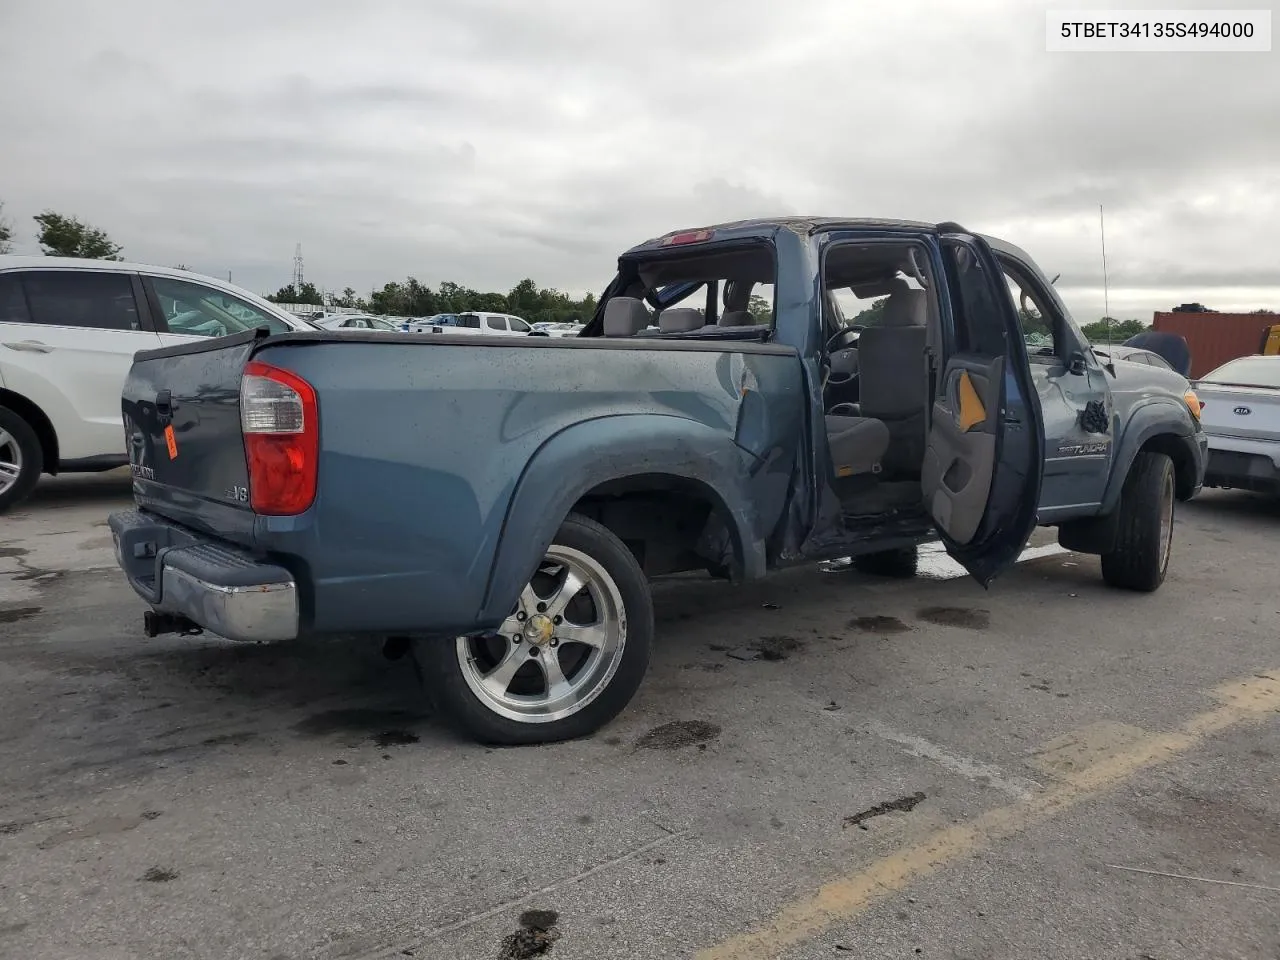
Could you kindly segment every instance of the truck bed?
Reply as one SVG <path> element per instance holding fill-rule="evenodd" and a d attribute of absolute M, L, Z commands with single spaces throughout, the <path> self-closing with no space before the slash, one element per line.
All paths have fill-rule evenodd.
<path fill-rule="evenodd" d="M 658 471 L 664 462 L 681 461 L 779 505 L 793 464 L 769 461 L 787 433 L 802 429 L 806 401 L 798 357 L 791 348 L 744 339 L 715 341 L 584 338 L 489 338 L 380 332 L 339 334 L 321 331 L 270 336 L 253 333 L 138 354 L 123 392 L 123 406 L 137 505 L 144 515 L 200 533 L 290 573 L 297 583 L 303 632 L 464 632 L 481 620 L 501 621 L 492 587 L 495 547 L 504 536 L 530 536 L 529 517 L 550 512 L 534 497 L 513 517 L 512 499 L 534 464 L 565 457 L 563 471 L 534 477 L 547 504 L 582 480 L 572 453 L 590 453 L 591 444 L 631 436 Z M 266 515 L 255 509 L 241 416 L 241 384 L 247 364 L 267 364 L 309 384 L 316 395 L 318 455 L 314 502 L 297 515 Z M 761 539 L 778 517 L 758 517 Z"/>

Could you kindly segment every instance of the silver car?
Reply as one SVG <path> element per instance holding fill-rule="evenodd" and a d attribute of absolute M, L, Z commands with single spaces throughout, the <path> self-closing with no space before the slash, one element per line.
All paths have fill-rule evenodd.
<path fill-rule="evenodd" d="M 1193 387 L 1203 407 L 1201 421 L 1209 441 L 1209 459 L 1204 483 L 1206 487 L 1233 488 L 1280 495 L 1280 356 L 1254 355 L 1231 360 L 1202 377 Z"/>

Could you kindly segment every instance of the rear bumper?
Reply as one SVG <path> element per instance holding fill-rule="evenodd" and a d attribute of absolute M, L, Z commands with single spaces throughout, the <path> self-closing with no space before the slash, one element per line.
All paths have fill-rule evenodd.
<path fill-rule="evenodd" d="M 114 538 L 117 561 L 137 594 L 158 612 L 180 616 L 211 632 L 235 641 L 277 641 L 295 638 L 299 631 L 299 614 L 296 584 L 291 574 L 281 566 L 256 559 L 246 551 L 137 509 L 112 513 L 107 520 Z"/>
<path fill-rule="evenodd" d="M 1209 452 L 1205 483 L 1209 487 L 1242 489 L 1265 493 L 1280 493 L 1280 443 L 1230 436 L 1211 435 L 1209 439 Z"/>

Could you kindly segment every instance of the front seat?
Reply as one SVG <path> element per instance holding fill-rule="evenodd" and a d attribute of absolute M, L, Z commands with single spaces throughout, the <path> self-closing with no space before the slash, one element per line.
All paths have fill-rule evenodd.
<path fill-rule="evenodd" d="M 890 435 L 885 423 L 872 418 L 828 413 L 824 418 L 830 454 L 835 475 L 840 478 L 861 474 L 878 473 L 890 442 Z"/>
<path fill-rule="evenodd" d="M 757 322 L 749 311 L 750 294 L 754 286 L 754 281 L 731 280 L 725 283 L 723 299 L 724 310 L 719 318 L 718 325 L 724 327 L 751 326 Z"/>
<path fill-rule="evenodd" d="M 637 334 L 652 323 L 652 319 L 643 301 L 637 298 L 614 296 L 607 302 L 603 321 L 603 333 L 605 337 L 628 337 Z"/>
<path fill-rule="evenodd" d="M 928 399 L 928 369 L 926 360 L 927 324 L 927 291 L 913 288 L 900 276 L 889 283 L 890 292 L 883 311 L 881 325 L 865 329 L 861 334 L 858 346 L 858 363 L 860 379 L 859 411 L 862 416 L 882 421 L 887 428 L 890 441 L 884 464 L 887 471 L 919 474 L 927 441 L 925 428 Z"/>

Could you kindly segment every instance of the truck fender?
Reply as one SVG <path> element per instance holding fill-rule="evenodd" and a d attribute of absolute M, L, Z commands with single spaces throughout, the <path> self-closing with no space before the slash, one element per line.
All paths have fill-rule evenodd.
<path fill-rule="evenodd" d="M 763 576 L 765 569 L 765 543 L 756 529 L 757 515 L 747 491 L 748 468 L 753 458 L 723 433 L 697 421 L 664 414 L 628 414 L 595 418 L 568 427 L 547 439 L 530 458 L 517 481 L 502 527 L 477 622 L 492 626 L 502 621 L 510 612 L 563 521 L 578 500 L 599 484 L 640 475 L 667 475 L 700 483 L 713 499 L 734 540 L 736 559 L 744 580 Z"/>
<path fill-rule="evenodd" d="M 1119 502 L 1125 479 L 1138 453 L 1147 442 L 1156 436 L 1168 435 L 1186 442 L 1193 432 L 1189 412 L 1170 399 L 1154 398 L 1133 409 L 1127 426 L 1121 435 L 1118 448 L 1112 460 L 1111 471 L 1103 497 L 1101 515 L 1111 514 Z"/>

